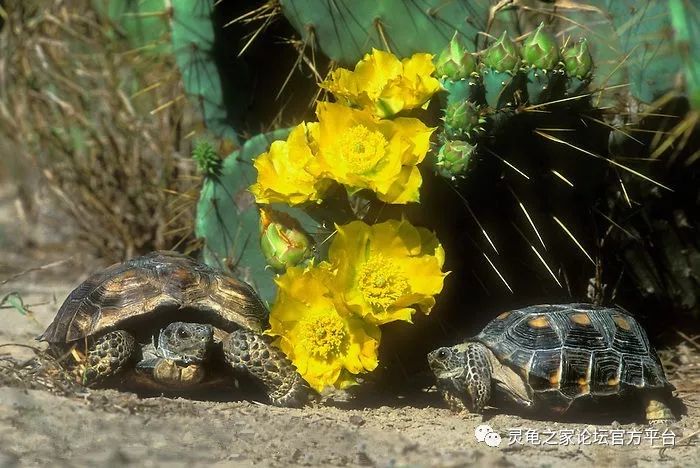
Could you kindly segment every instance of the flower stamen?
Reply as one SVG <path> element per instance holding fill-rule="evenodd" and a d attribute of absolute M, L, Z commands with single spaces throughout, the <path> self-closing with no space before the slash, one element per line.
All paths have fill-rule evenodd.
<path fill-rule="evenodd" d="M 360 268 L 358 274 L 358 287 L 365 300 L 375 308 L 381 310 L 386 310 L 396 302 L 396 300 L 405 294 L 410 290 L 409 282 L 398 267 L 389 259 L 380 254 L 376 254 L 371 256 Z"/>
<path fill-rule="evenodd" d="M 332 148 L 332 152 L 337 159 L 341 161 L 355 174 L 366 174 L 378 169 L 378 166 L 382 161 L 386 153 L 387 140 L 381 132 L 377 131 L 372 131 L 363 125 L 355 125 L 346 129 L 338 136 L 336 141 Z"/>
<path fill-rule="evenodd" d="M 315 314 L 306 318 L 299 323 L 300 331 L 300 339 L 309 353 L 322 360 L 331 360 L 345 353 L 347 346 L 347 340 L 348 332 L 345 324 L 335 311 L 330 311 L 322 314 Z"/>

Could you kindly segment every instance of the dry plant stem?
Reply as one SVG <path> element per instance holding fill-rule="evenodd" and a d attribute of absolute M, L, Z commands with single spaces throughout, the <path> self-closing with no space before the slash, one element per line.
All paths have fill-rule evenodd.
<path fill-rule="evenodd" d="M 10 144 L 28 172 L 39 173 L 55 202 L 68 216 L 65 222 L 75 226 L 78 239 L 95 254 L 113 262 L 155 249 L 168 249 L 189 239 L 194 208 L 190 198 L 181 195 L 194 188 L 194 168 L 189 159 L 190 144 L 184 137 L 186 101 L 178 79 L 169 79 L 177 70 L 170 55 L 132 54 L 128 43 L 95 13 L 90 0 L 61 0 L 49 2 L 10 0 L 7 4 L 8 17 L 0 42 L 5 53 L 0 58 L 0 136 Z M 154 114 L 150 112 L 165 102 L 175 103 Z M 184 212 L 174 218 L 174 212 Z"/>

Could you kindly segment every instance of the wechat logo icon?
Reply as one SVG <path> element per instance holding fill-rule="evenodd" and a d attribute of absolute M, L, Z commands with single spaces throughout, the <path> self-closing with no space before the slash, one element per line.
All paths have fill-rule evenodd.
<path fill-rule="evenodd" d="M 496 447 L 500 446 L 502 440 L 500 435 L 496 432 L 488 425 L 483 424 L 476 427 L 475 432 L 475 437 L 478 442 L 482 442 L 491 447 Z"/>

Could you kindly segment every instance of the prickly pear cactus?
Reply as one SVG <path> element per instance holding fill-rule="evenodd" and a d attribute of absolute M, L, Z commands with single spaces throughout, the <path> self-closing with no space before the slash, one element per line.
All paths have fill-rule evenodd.
<path fill-rule="evenodd" d="M 274 297 L 276 289 L 274 281 L 275 275 L 290 266 L 298 265 L 324 253 L 323 239 L 331 232 L 325 228 L 324 213 L 317 211 L 306 212 L 283 204 L 271 204 L 260 211 L 249 190 L 257 175 L 252 163 L 255 158 L 269 149 L 273 141 L 286 139 L 290 129 L 280 129 L 275 131 L 258 135 L 250 139 L 238 150 L 221 161 L 208 143 L 201 143 L 195 147 L 193 158 L 204 175 L 204 180 L 196 210 L 195 234 L 203 243 L 202 249 L 204 263 L 227 272 L 251 284 L 265 301 L 271 301 Z"/>
<path fill-rule="evenodd" d="M 250 83 L 246 65 L 240 60 L 234 58 L 226 53 L 226 45 L 221 43 L 221 26 L 216 24 L 214 0 L 172 0 L 170 4 L 171 10 L 170 22 L 173 52 L 188 96 L 196 103 L 200 110 L 208 130 L 219 137 L 239 143 L 238 129 L 248 108 Z"/>
<path fill-rule="evenodd" d="M 169 27 L 169 14 L 166 8 L 168 2 L 164 0 L 123 0 L 119 1 L 109 0 L 93 0 L 93 4 L 98 12 L 107 17 L 116 25 L 118 30 L 127 37 L 133 47 L 138 49 L 147 54 L 156 53 L 169 53 L 171 49 L 168 39 Z"/>
<path fill-rule="evenodd" d="M 414 0 L 409 2 L 402 0 L 342 0 L 323 2 L 312 0 L 280 0 L 282 12 L 305 41 L 318 44 L 325 55 L 343 65 L 354 64 L 373 48 L 388 50 L 403 58 L 417 52 L 439 53 L 455 31 L 474 48 L 484 39 L 479 33 L 488 30 L 489 26 L 505 29 L 514 25 L 511 13 L 503 10 L 493 10 L 497 17 L 489 18 L 494 2 L 487 0 L 476 0 L 468 2 L 436 0 Z"/>
<path fill-rule="evenodd" d="M 199 166 L 210 168 L 205 177 L 197 206 L 197 214 L 195 224 L 195 235 L 203 240 L 203 258 L 206 263 L 236 276 L 252 285 L 265 300 L 270 300 L 274 295 L 274 272 L 267 268 L 267 262 L 260 248 L 260 215 L 248 188 L 257 177 L 251 161 L 265 151 L 274 140 L 286 138 L 288 129 L 282 129 L 271 133 L 259 135 L 249 140 L 237 151 L 233 153 L 218 164 L 210 162 Z"/>

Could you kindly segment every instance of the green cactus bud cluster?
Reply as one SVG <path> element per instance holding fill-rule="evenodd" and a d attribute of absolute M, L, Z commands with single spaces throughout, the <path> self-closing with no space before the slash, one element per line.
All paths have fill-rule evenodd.
<path fill-rule="evenodd" d="M 468 79 L 476 70 L 476 61 L 472 54 L 467 50 L 455 32 L 455 34 L 448 45 L 440 54 L 435 63 L 437 77 L 453 80 Z"/>
<path fill-rule="evenodd" d="M 288 267 L 296 266 L 313 257 L 313 241 L 302 228 L 298 221 L 285 213 L 265 207 L 260 207 L 260 225 L 261 231 L 260 244 L 261 250 L 268 264 L 277 272 L 284 272 Z"/>
<path fill-rule="evenodd" d="M 473 165 L 475 153 L 475 146 L 466 141 L 456 140 L 451 140 L 443 144 L 440 148 L 437 155 L 436 166 L 438 173 L 444 177 L 453 180 L 457 178 L 464 177 Z"/>

